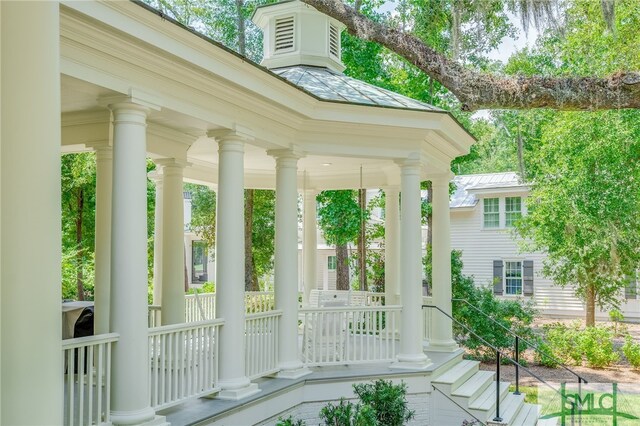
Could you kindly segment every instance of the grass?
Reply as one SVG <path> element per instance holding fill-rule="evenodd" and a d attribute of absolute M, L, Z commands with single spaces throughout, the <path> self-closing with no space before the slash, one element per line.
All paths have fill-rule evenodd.
<path fill-rule="evenodd" d="M 616 423 L 621 426 L 628 425 L 636 425 L 640 424 L 640 420 L 623 418 L 623 414 L 629 414 L 640 418 L 640 386 L 636 385 L 620 385 L 617 394 L 617 411 L 619 415 Z M 541 416 L 560 412 L 561 398 L 559 393 L 554 391 L 548 387 L 541 385 L 540 387 L 534 386 L 520 386 L 520 392 L 525 394 L 525 403 L 538 404 L 541 406 Z M 601 399 L 603 408 L 612 408 L 612 398 L 609 396 L 612 392 L 612 385 L 608 384 L 596 384 L 598 386 L 584 385 L 582 395 L 583 399 L 588 393 L 593 393 L 594 408 L 599 408 Z M 582 415 L 580 418 L 580 425 L 609 425 L 613 424 L 613 417 L 610 415 Z M 577 389 L 571 388 L 567 388 L 567 394 L 577 393 Z M 510 385 L 510 392 L 515 391 L 515 385 Z M 570 418 L 567 416 L 567 424 L 571 424 Z M 558 391 L 561 386 L 557 384 Z M 576 416 L 576 423 L 578 419 Z"/>

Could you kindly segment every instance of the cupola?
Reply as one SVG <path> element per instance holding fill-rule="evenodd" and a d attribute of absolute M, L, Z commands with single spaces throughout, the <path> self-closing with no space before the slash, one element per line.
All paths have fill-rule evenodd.
<path fill-rule="evenodd" d="M 341 61 L 341 48 L 340 35 L 345 26 L 338 21 L 318 11 L 314 8 L 298 0 L 290 0 L 258 7 L 252 18 L 253 22 L 263 30 L 264 59 L 261 64 L 270 69 L 304 65 L 324 67 L 340 73 L 346 68 Z"/>

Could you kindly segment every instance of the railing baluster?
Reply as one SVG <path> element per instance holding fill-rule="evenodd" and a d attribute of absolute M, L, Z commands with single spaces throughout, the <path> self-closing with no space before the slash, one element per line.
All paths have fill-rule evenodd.
<path fill-rule="evenodd" d="M 516 395 L 520 395 L 519 386 L 519 338 L 517 335 L 515 338 L 515 373 L 516 389 L 514 393 Z"/>
<path fill-rule="evenodd" d="M 500 422 L 503 420 L 500 416 L 500 377 L 501 379 L 500 370 L 500 363 L 501 355 L 500 351 L 496 350 L 496 369 L 497 373 L 496 388 L 496 415 L 492 421 Z"/>

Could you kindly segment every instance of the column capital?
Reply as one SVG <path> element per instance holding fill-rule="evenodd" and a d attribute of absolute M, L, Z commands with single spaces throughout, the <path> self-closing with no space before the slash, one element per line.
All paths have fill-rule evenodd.
<path fill-rule="evenodd" d="M 115 112 L 116 110 L 123 109 L 137 109 L 145 111 L 146 114 L 151 110 L 156 110 L 158 111 L 162 108 L 156 103 L 156 99 L 153 99 L 153 96 L 136 89 L 130 88 L 127 95 L 103 96 L 98 99 L 98 104 L 106 107 Z"/>
<path fill-rule="evenodd" d="M 211 130 L 207 131 L 207 137 L 215 139 L 219 144 L 223 142 L 233 141 L 242 142 L 242 143 L 256 139 L 254 133 L 251 129 L 240 126 L 234 126 L 234 129 L 221 129 Z"/>
<path fill-rule="evenodd" d="M 161 166 L 163 170 L 170 169 L 168 168 L 182 169 L 190 165 L 188 162 L 180 159 L 172 158 L 160 158 L 153 161 L 157 166 Z"/>
<path fill-rule="evenodd" d="M 297 160 L 304 157 L 306 155 L 297 148 L 285 148 L 281 149 L 277 149 L 267 150 L 267 155 L 274 157 L 276 160 L 285 159 L 293 159 Z"/>
<path fill-rule="evenodd" d="M 100 141 L 93 141 L 87 142 L 86 141 L 85 146 L 89 148 L 92 148 L 95 152 L 108 153 L 112 152 L 113 148 L 112 141 L 110 140 L 102 140 Z"/>
<path fill-rule="evenodd" d="M 394 161 L 400 166 L 401 175 L 416 174 L 420 174 L 422 169 L 423 164 L 419 159 L 411 158 L 407 158 L 399 160 Z"/>
<path fill-rule="evenodd" d="M 426 179 L 431 181 L 433 186 L 443 185 L 447 185 L 448 187 L 449 182 L 455 177 L 454 173 L 453 173 L 449 171 L 445 172 L 436 174 L 429 174 Z"/>

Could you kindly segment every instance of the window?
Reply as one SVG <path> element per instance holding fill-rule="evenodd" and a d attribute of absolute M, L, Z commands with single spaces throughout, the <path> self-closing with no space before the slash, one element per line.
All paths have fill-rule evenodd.
<path fill-rule="evenodd" d="M 336 256 L 328 256 L 327 261 L 328 259 L 328 269 L 331 270 L 336 270 L 337 263 Z"/>
<path fill-rule="evenodd" d="M 203 283 L 208 281 L 207 265 L 208 261 L 208 252 L 206 244 L 202 241 L 192 241 L 192 283 Z"/>
<path fill-rule="evenodd" d="M 500 226 L 499 211 L 499 198 L 484 198 L 484 228 L 497 228 Z"/>
<path fill-rule="evenodd" d="M 506 282 L 505 293 L 508 295 L 521 295 L 522 293 L 523 276 L 522 271 L 522 261 L 505 261 L 505 284 Z"/>
<path fill-rule="evenodd" d="M 522 215 L 521 202 L 521 197 L 505 197 L 505 227 L 512 227 L 518 219 L 520 219 Z"/>

